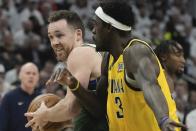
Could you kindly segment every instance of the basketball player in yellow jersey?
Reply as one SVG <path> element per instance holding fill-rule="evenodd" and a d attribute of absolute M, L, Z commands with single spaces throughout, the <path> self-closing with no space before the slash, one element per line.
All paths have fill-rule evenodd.
<path fill-rule="evenodd" d="M 126 2 L 115 0 L 114 2 L 110 0 L 101 2 L 99 7 L 95 10 L 96 18 L 93 33 L 93 37 L 95 41 L 97 51 L 106 51 L 110 53 L 104 59 L 102 63 L 102 75 L 99 83 L 97 87 L 97 92 L 96 94 L 86 91 L 67 69 L 63 69 L 60 73 L 56 75 L 56 81 L 63 85 L 65 84 L 69 86 L 75 96 L 77 97 L 81 104 L 87 108 L 92 115 L 98 118 L 100 114 L 104 115 L 104 105 L 105 103 L 108 119 L 110 131 L 179 131 L 183 125 L 178 122 L 176 114 L 176 107 L 171 95 L 168 84 L 165 77 L 163 68 L 155 54 L 149 45 L 143 41 L 136 39 L 131 39 L 131 28 L 134 22 L 134 17 L 131 9 Z M 103 101 L 100 101 L 99 96 L 103 95 Z"/>

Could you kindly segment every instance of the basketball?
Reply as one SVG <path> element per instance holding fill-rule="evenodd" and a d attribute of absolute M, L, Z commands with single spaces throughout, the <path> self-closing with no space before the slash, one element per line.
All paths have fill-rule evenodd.
<path fill-rule="evenodd" d="M 56 96 L 58 95 L 51 94 L 47 93 L 49 94 L 43 94 L 36 97 L 30 104 L 27 112 L 35 112 L 40 106 L 43 101 L 47 107 L 51 107 L 58 103 L 60 101 L 60 97 Z M 46 131 L 58 131 L 64 127 L 64 125 L 68 123 L 69 122 L 49 122 L 42 128 Z M 32 118 L 28 117 L 27 118 L 28 121 Z M 38 129 L 37 131 L 39 131 Z"/>

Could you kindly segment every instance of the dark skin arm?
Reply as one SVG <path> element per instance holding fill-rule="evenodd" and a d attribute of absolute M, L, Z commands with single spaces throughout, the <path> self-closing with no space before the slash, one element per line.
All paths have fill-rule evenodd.
<path fill-rule="evenodd" d="M 135 42 L 132 46 L 126 49 L 124 53 L 124 58 L 125 68 L 128 74 L 133 74 L 134 77 L 138 84 L 139 88 L 143 91 L 145 100 L 154 113 L 158 123 L 160 123 L 163 117 L 169 117 L 169 113 L 167 103 L 166 105 L 166 100 L 161 90 L 161 88 L 158 83 L 157 79 L 160 72 L 158 63 L 156 58 L 154 54 L 147 46 L 140 43 Z M 173 122 L 172 120 L 168 119 L 160 128 L 164 131 L 173 131 L 176 125 L 172 124 Z"/>
<path fill-rule="evenodd" d="M 106 109 L 107 91 L 108 80 L 107 77 L 107 56 L 103 58 L 102 65 L 101 75 L 100 79 L 96 88 L 97 88 L 96 92 L 91 91 L 84 88 L 79 83 L 79 88 L 76 90 L 71 92 L 77 97 L 77 98 L 81 104 L 82 105 L 91 113 L 91 115 L 98 119 L 103 117 L 106 113 Z M 59 74 L 56 74 L 55 78 L 57 82 L 61 84 L 62 85 L 68 85 L 70 89 L 74 89 L 77 85 L 77 81 L 65 67 L 63 70 L 59 71 Z"/>

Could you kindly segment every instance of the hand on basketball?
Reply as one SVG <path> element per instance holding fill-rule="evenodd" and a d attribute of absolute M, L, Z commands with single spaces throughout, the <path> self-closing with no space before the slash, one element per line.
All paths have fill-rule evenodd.
<path fill-rule="evenodd" d="M 49 121 L 45 120 L 45 119 L 47 115 L 47 109 L 48 109 L 46 105 L 45 106 L 44 102 L 42 102 L 41 105 L 37 110 L 38 111 L 26 113 L 25 114 L 26 117 L 30 117 L 31 119 L 25 126 L 25 127 L 29 127 L 31 126 L 33 130 L 37 130 L 40 129 L 38 130 L 43 131 L 43 128 L 47 123 Z"/>
<path fill-rule="evenodd" d="M 187 127 L 181 123 L 178 123 L 170 119 L 168 119 L 162 124 L 161 129 L 163 131 L 175 131 L 175 128 L 178 128 L 187 129 Z"/>
<path fill-rule="evenodd" d="M 64 67 L 60 67 L 55 71 L 47 82 L 46 81 L 46 86 L 49 86 L 56 82 L 62 85 L 66 85 L 70 86 L 68 85 L 72 84 L 72 78 L 74 78 L 73 76 L 65 66 Z"/>

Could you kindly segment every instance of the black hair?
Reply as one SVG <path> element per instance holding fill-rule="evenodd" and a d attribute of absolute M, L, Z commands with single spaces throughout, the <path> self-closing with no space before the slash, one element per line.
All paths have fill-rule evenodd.
<path fill-rule="evenodd" d="M 69 25 L 73 26 L 75 29 L 81 29 L 82 31 L 83 37 L 84 39 L 85 33 L 85 29 L 81 19 L 76 13 L 71 11 L 65 10 L 61 10 L 53 12 L 49 17 L 48 20 L 49 23 L 55 22 L 62 19 L 65 19 Z"/>
<path fill-rule="evenodd" d="M 161 44 L 160 44 L 156 47 L 154 51 L 157 56 L 162 64 L 162 59 L 161 59 L 163 55 L 172 53 L 174 50 L 173 49 L 175 48 L 179 50 L 183 50 L 182 49 L 178 47 L 179 43 L 173 40 L 164 40 L 166 41 L 162 41 Z"/>
<path fill-rule="evenodd" d="M 133 26 L 134 24 L 134 12 L 133 14 L 131 6 L 126 2 L 122 0 L 107 0 L 105 1 L 101 0 L 99 4 L 102 8 L 105 13 L 113 18 L 118 21 L 128 26 Z"/>

